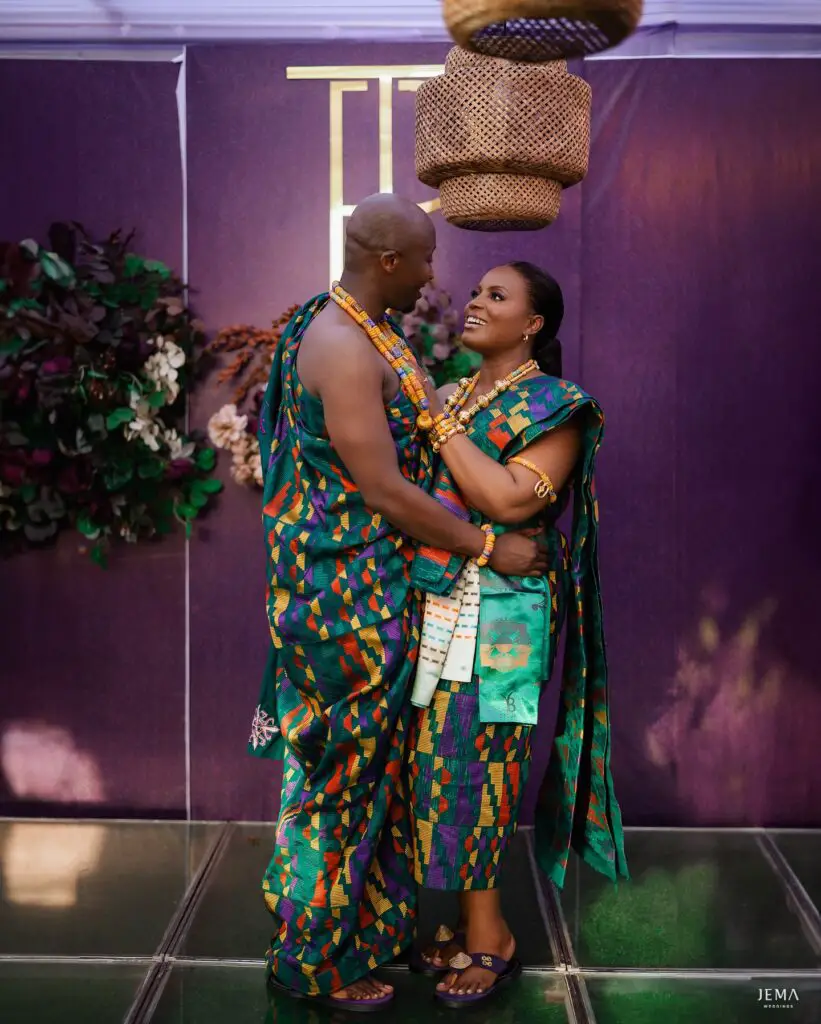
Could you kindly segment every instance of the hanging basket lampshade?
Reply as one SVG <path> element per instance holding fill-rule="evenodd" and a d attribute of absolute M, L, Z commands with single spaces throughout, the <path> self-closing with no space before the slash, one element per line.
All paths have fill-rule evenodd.
<path fill-rule="evenodd" d="M 443 0 L 444 21 L 455 42 L 464 48 L 480 53 L 512 60 L 537 62 L 590 55 L 618 45 L 637 28 L 642 14 L 643 0 Z"/>
<path fill-rule="evenodd" d="M 449 223 L 473 230 L 494 231 L 540 229 L 550 224 L 558 217 L 563 189 L 581 181 L 587 172 L 589 154 L 591 89 L 584 80 L 568 73 L 564 60 L 539 65 L 476 55 L 456 47 L 448 55 L 444 74 L 425 81 L 417 92 L 416 119 L 416 174 L 423 183 L 439 188 L 442 211 Z"/>

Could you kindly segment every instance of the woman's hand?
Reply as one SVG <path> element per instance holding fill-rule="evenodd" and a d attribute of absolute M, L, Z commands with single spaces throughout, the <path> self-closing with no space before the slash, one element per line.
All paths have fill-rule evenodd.
<path fill-rule="evenodd" d="M 502 533 L 497 538 L 489 564 L 491 568 L 505 576 L 542 576 L 547 575 L 549 568 L 547 549 L 537 543 L 535 538 L 543 534 L 543 528 L 536 527 L 523 531 Z"/>

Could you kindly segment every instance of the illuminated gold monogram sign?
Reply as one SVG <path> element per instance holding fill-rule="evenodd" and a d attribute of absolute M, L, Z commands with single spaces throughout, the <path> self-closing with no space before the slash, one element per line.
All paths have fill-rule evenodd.
<path fill-rule="evenodd" d="M 337 280 L 343 267 L 345 221 L 355 207 L 344 203 L 343 139 L 344 135 L 343 101 L 345 92 L 370 92 L 371 83 L 375 81 L 378 100 L 379 166 L 379 192 L 393 192 L 393 104 L 395 92 L 416 92 L 423 80 L 443 73 L 443 67 L 434 65 L 406 65 L 402 66 L 343 66 L 287 67 L 287 78 L 293 80 L 327 81 L 329 85 L 330 115 L 330 160 L 329 235 L 331 280 Z M 420 204 L 421 208 L 430 213 L 439 208 L 439 199 L 434 199 Z"/>

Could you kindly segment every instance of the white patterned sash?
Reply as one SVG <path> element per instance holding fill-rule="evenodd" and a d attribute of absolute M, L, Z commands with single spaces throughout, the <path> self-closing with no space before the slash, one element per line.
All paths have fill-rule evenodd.
<path fill-rule="evenodd" d="M 468 560 L 457 578 L 449 595 L 443 596 L 426 593 L 420 650 L 411 702 L 414 706 L 423 707 L 429 706 L 440 679 L 469 683 L 473 676 L 478 629 L 480 596 L 479 569 L 475 560 Z"/>

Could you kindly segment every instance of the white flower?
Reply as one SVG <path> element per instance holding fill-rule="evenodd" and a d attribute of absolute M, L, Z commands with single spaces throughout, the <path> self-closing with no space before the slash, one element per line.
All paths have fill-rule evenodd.
<path fill-rule="evenodd" d="M 141 439 L 151 451 L 158 451 L 160 446 L 160 426 L 153 418 L 153 411 L 148 402 L 144 400 L 138 391 L 132 391 L 130 397 L 130 405 L 135 413 L 134 419 L 125 424 L 124 435 L 128 441 Z"/>
<path fill-rule="evenodd" d="M 173 428 L 165 431 L 163 437 L 163 441 L 169 450 L 169 456 L 173 460 L 190 458 L 195 450 L 195 444 L 192 442 L 184 442 L 177 431 Z"/>
<path fill-rule="evenodd" d="M 233 445 L 231 450 L 233 456 L 231 470 L 232 476 L 237 483 L 248 486 L 254 484 L 262 487 L 263 479 L 261 457 L 258 441 L 246 434 L 241 440 Z"/>
<path fill-rule="evenodd" d="M 184 351 L 170 339 L 159 337 L 152 341 L 156 351 L 148 359 L 144 365 L 143 372 L 148 379 L 154 382 L 158 389 L 166 394 L 168 404 L 173 403 L 179 395 L 180 389 L 178 369 L 183 366 L 186 360 Z"/>
<path fill-rule="evenodd" d="M 262 470 L 261 455 L 258 443 L 255 442 L 253 451 L 248 461 L 253 471 L 253 478 L 256 485 L 262 487 L 264 482 Z"/>
<path fill-rule="evenodd" d="M 248 421 L 247 416 L 238 414 L 236 405 L 232 403 L 224 406 L 210 418 L 208 425 L 208 434 L 211 441 L 217 448 L 232 449 L 247 437 L 246 430 Z"/>
<path fill-rule="evenodd" d="M 252 439 L 246 435 L 244 439 L 232 446 L 232 456 L 231 475 L 237 483 L 244 485 L 248 485 L 254 480 L 254 472 L 253 468 L 249 463 L 250 448 Z"/>

